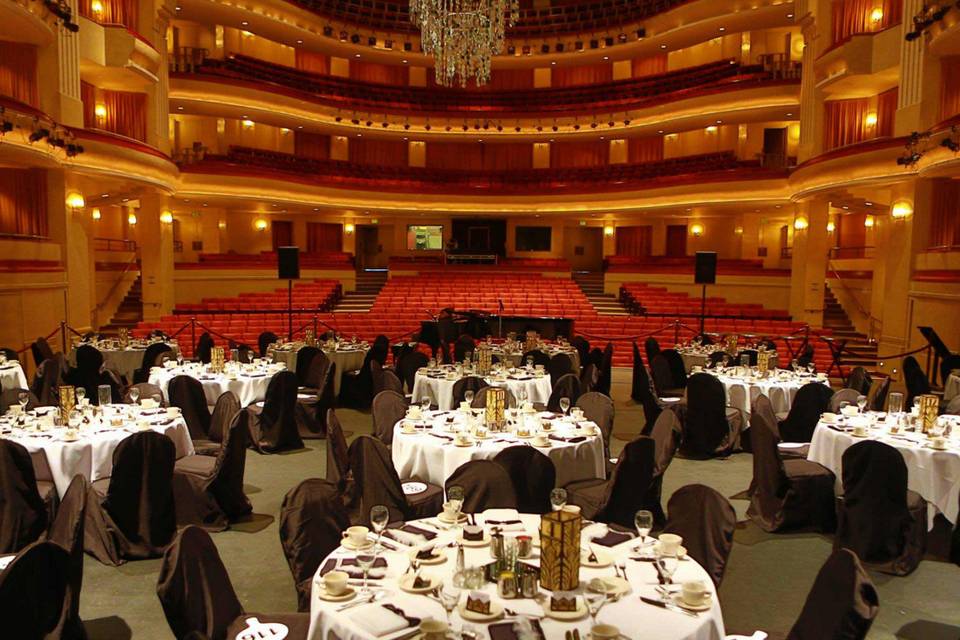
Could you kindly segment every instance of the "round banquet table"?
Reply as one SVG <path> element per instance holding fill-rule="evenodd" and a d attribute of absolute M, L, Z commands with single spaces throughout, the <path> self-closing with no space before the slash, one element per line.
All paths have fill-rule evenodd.
<path fill-rule="evenodd" d="M 177 459 L 195 453 L 185 420 L 178 415 L 168 414 L 166 409 L 144 409 L 135 405 L 106 405 L 106 415 L 119 417 L 121 426 L 113 426 L 112 422 L 95 417 L 79 429 L 79 437 L 75 440 L 66 440 L 66 427 L 44 427 L 42 431 L 16 426 L 10 411 L 0 418 L 0 436 L 16 441 L 25 447 L 31 456 L 37 480 L 54 482 L 58 493 L 62 498 L 75 474 L 81 474 L 91 482 L 111 476 L 114 451 L 122 440 L 145 427 L 169 437 L 175 443 Z M 51 407 L 41 407 L 36 413 L 48 413 L 44 410 L 56 411 Z"/>
<path fill-rule="evenodd" d="M 133 381 L 134 371 L 141 367 L 147 345 L 131 345 L 126 348 L 110 345 L 94 343 L 89 343 L 101 352 L 106 367 L 122 375 L 129 381 Z M 71 366 L 76 366 L 76 349 L 83 344 L 72 347 L 68 359 Z M 171 349 L 175 358 L 179 352 L 179 346 L 175 343 L 166 343 Z"/>
<path fill-rule="evenodd" d="M 575 348 L 570 347 L 565 348 L 550 344 L 551 345 L 543 345 L 537 350 L 542 352 L 552 358 L 552 357 L 561 353 L 568 356 L 571 360 L 573 371 L 579 372 L 581 366 L 579 355 Z M 525 364 L 522 360 L 525 352 L 521 351 L 508 353 L 504 353 L 502 347 L 498 345 L 492 350 L 492 354 L 497 356 L 501 361 L 510 366 L 517 367 Z"/>
<path fill-rule="evenodd" d="M 475 459 L 490 459 L 507 447 L 521 445 L 533 446 L 531 438 L 521 438 L 512 432 L 487 433 L 487 438 L 481 440 L 472 437 L 470 446 L 460 446 L 453 442 L 454 429 L 467 429 L 467 413 L 457 410 L 426 412 L 424 420 L 408 420 L 416 426 L 416 433 L 405 433 L 402 428 L 405 419 L 395 424 L 392 448 L 392 459 L 400 477 L 409 478 L 415 477 L 443 487 L 447 478 L 462 464 Z M 605 477 L 603 440 L 594 423 L 586 421 L 578 423 L 594 434 L 588 435 L 575 431 L 576 425 L 571 418 L 562 419 L 557 414 L 542 412 L 535 414 L 537 421 L 548 420 L 551 426 L 549 446 L 536 448 L 550 457 L 557 470 L 557 486 L 563 486 L 573 481 Z"/>
<path fill-rule="evenodd" d="M 724 373 L 718 373 L 707 370 L 706 372 L 718 377 L 725 389 L 727 406 L 739 409 L 745 417 L 749 417 L 753 401 L 762 393 L 769 398 L 775 413 L 785 413 L 789 411 L 796 393 L 801 387 L 810 382 L 818 382 L 829 386 L 829 381 L 825 378 L 807 375 L 799 375 L 789 372 L 782 378 L 773 371 L 769 377 L 762 378 Z"/>
<path fill-rule="evenodd" d="M 873 413 L 880 421 L 870 430 L 866 438 L 875 439 L 892 446 L 901 453 L 908 469 L 908 488 L 918 493 L 934 509 L 928 509 L 928 522 L 931 528 L 937 512 L 941 513 L 953 524 L 957 524 L 960 507 L 960 416 L 941 416 L 953 423 L 952 435 L 949 439 L 947 450 L 940 451 L 930 448 L 925 435 L 912 432 L 889 433 L 889 428 L 883 420 L 885 413 Z M 869 419 L 863 415 L 850 418 L 841 418 L 837 424 L 828 424 L 820 421 L 814 431 L 807 458 L 829 469 L 837 476 L 837 494 L 842 493 L 842 456 L 846 449 L 865 438 L 855 436 L 849 431 L 856 424 L 869 424 Z"/>
<path fill-rule="evenodd" d="M 679 352 L 683 361 L 686 372 L 689 374 L 695 366 L 703 368 L 707 367 L 710 357 L 714 351 L 708 351 L 701 349 L 685 349 L 681 348 Z M 768 366 L 772 369 L 778 367 L 778 357 L 776 353 L 770 352 Z"/>
<path fill-rule="evenodd" d="M 9 361 L 0 367 L 0 390 L 17 389 L 29 389 L 28 383 L 22 367 L 20 363 L 16 361 Z"/>
<path fill-rule="evenodd" d="M 409 593 L 398 589 L 398 578 L 407 572 L 410 565 L 408 553 L 413 548 L 385 535 L 386 548 L 377 560 L 386 560 L 386 568 L 374 568 L 370 575 L 382 578 L 371 582 L 372 588 L 385 591 L 386 595 L 377 601 L 338 611 L 339 604 L 320 599 L 322 575 L 344 562 L 350 563 L 355 554 L 341 546 L 322 562 L 312 583 L 309 640 L 373 640 L 377 638 L 392 640 L 406 637 L 414 627 L 382 606 L 393 605 L 410 617 L 445 619 L 445 611 L 437 600 L 428 596 Z M 689 616 L 644 603 L 639 598 L 657 598 L 657 576 L 653 562 L 632 560 L 634 540 L 630 539 L 611 547 L 593 545 L 598 554 L 608 554 L 617 562 L 623 562 L 631 590 L 618 600 L 605 603 L 597 617 L 598 623 L 616 624 L 624 638 L 651 640 L 722 640 L 725 636 L 722 615 L 712 581 L 702 567 L 690 558 L 680 562 L 672 580 L 677 584 L 690 580 L 701 580 L 713 594 L 711 608 L 695 616 Z M 438 578 L 450 585 L 455 570 L 456 548 L 444 546 L 459 536 L 459 528 L 441 528 L 433 518 L 407 523 L 432 537 L 431 543 L 443 546 L 446 562 L 422 567 L 421 576 Z M 512 510 L 497 509 L 478 514 L 475 519 L 489 531 L 487 520 L 520 520 L 522 524 L 507 528 L 506 536 L 528 533 L 538 545 L 540 515 L 518 514 Z M 584 640 L 589 638 L 590 616 L 572 621 L 561 621 L 546 617 L 540 621 L 546 640 L 563 640 L 566 631 L 578 630 Z M 492 582 L 481 588 L 491 595 L 491 600 L 519 613 L 542 615 L 542 606 L 531 599 L 500 599 Z M 478 567 L 492 562 L 489 546 L 465 548 L 465 567 Z M 490 638 L 488 624 L 464 621 L 456 609 L 451 615 L 451 628 L 458 630 L 464 625 L 471 625 L 480 640 Z M 598 569 L 580 568 L 580 586 L 574 593 L 582 595 L 586 584 L 595 577 L 610 577 L 614 575 L 613 566 Z M 378 636 L 372 626 L 392 623 L 396 630 Z M 520 562 L 539 566 L 539 549 L 535 547 L 533 557 Z M 491 623 L 516 621 L 515 617 L 506 617 Z M 604 525 L 592 525 L 584 531 L 588 532 Z M 465 589 L 460 597 L 463 604 L 467 593 Z M 347 567 L 352 575 L 357 567 Z"/>
<path fill-rule="evenodd" d="M 443 368 L 439 374 L 428 374 L 421 370 L 416 373 L 412 397 L 414 403 L 428 399 L 441 410 L 450 410 L 453 406 L 453 387 L 460 378 L 448 379 L 445 375 Z M 521 390 L 525 392 L 527 401 L 547 405 L 552 389 L 549 373 L 538 377 L 534 374 L 523 371 L 508 374 L 507 380 L 499 380 L 486 376 L 484 380 L 489 386 L 507 387 L 518 400 Z"/>
<path fill-rule="evenodd" d="M 348 372 L 357 371 L 362 367 L 366 354 L 369 350 L 368 346 L 357 345 L 353 346 L 338 346 L 335 350 L 324 346 L 319 347 L 332 363 L 336 365 L 336 376 L 334 380 L 334 392 L 338 398 L 343 376 Z M 287 348 L 271 349 L 268 355 L 272 355 L 274 362 L 283 363 L 289 371 L 296 371 L 297 357 L 300 350 L 304 345 L 300 345 L 295 348 Z"/>
<path fill-rule="evenodd" d="M 170 401 L 167 391 L 170 380 L 179 375 L 187 375 L 197 379 L 202 383 L 208 407 L 213 407 L 224 392 L 231 391 L 237 395 L 243 408 L 264 400 L 267 388 L 272 377 L 277 372 L 283 370 L 283 365 L 275 364 L 258 366 L 252 365 L 243 365 L 240 373 L 233 375 L 226 373 L 212 373 L 206 365 L 197 365 L 192 363 L 181 366 L 163 367 L 155 367 L 151 369 L 149 383 L 159 386 L 163 393 L 165 400 Z"/>

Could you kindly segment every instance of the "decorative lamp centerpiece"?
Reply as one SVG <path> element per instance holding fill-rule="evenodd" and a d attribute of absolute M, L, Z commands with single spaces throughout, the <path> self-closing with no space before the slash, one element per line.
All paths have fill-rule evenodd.
<path fill-rule="evenodd" d="M 535 331 L 529 329 L 526 333 L 525 352 L 533 351 L 537 349 L 539 345 L 539 334 Z"/>
<path fill-rule="evenodd" d="M 573 591 L 579 586 L 580 546 L 582 519 L 580 514 L 561 509 L 541 516 L 540 530 L 541 546 L 540 583 L 543 588 L 550 591 Z"/>
<path fill-rule="evenodd" d="M 70 413 L 72 412 L 76 405 L 76 389 L 71 386 L 62 386 L 58 388 L 59 396 L 59 404 L 61 423 L 65 425 L 68 423 Z"/>
<path fill-rule="evenodd" d="M 919 421 L 924 434 L 928 434 L 936 423 L 939 411 L 939 401 L 937 396 L 932 394 L 924 394 L 919 396 Z"/>
<path fill-rule="evenodd" d="M 506 392 L 505 388 L 495 387 L 487 387 L 484 391 L 486 394 L 486 404 L 484 412 L 484 419 L 487 429 L 492 432 L 497 432 L 502 431 L 505 424 Z"/>
<path fill-rule="evenodd" d="M 478 375 L 488 375 L 492 366 L 492 350 L 490 344 L 486 343 L 478 345 L 475 353 L 476 365 L 476 371 Z"/>
<path fill-rule="evenodd" d="M 770 353 L 764 350 L 758 351 L 757 358 L 757 367 L 758 373 L 762 376 L 766 374 L 769 369 Z"/>

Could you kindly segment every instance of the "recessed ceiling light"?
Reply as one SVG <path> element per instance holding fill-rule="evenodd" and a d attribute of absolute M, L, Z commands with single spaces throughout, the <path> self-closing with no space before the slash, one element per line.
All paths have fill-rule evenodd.
<path fill-rule="evenodd" d="M 301 39 L 296 40 L 297 44 L 303 44 L 303 40 Z"/>
<path fill-rule="evenodd" d="M 208 207 L 208 203 L 202 203 L 203 208 L 204 207 Z"/>
<path fill-rule="evenodd" d="M 871 202 L 865 202 L 864 205 L 870 207 L 868 206 L 873 206 L 873 203 Z"/>
<path fill-rule="evenodd" d="M 102 198 L 106 198 L 109 197 L 109 193 L 105 193 L 101 195 Z"/>
<path fill-rule="evenodd" d="M 303 126 L 301 125 L 296 127 L 298 128 L 296 129 L 303 129 Z"/>
<path fill-rule="evenodd" d="M 792 117 L 793 115 L 793 113 L 791 112 L 786 114 L 787 117 Z"/>
<path fill-rule="evenodd" d="M 719 27 L 718 31 L 723 32 L 725 31 L 725 27 Z"/>
<path fill-rule="evenodd" d="M 666 49 L 667 47 L 667 45 L 665 44 L 661 44 L 660 47 L 660 49 Z"/>
<path fill-rule="evenodd" d="M 717 124 L 722 124 L 722 120 L 719 119 L 717 120 L 716 121 Z"/>
<path fill-rule="evenodd" d="M 556 65 L 556 61 L 551 61 L 551 65 L 554 66 Z"/>
<path fill-rule="evenodd" d="M 243 26 L 247 26 L 249 25 L 248 21 L 242 21 L 241 24 Z"/>
<path fill-rule="evenodd" d="M 355 58 L 360 58 L 361 56 L 361 54 L 357 53 L 356 55 L 355 53 Z"/>
<path fill-rule="evenodd" d="M 362 137 L 363 134 L 361 133 L 357 133 L 357 137 Z"/>
<path fill-rule="evenodd" d="M 177 110 L 181 111 L 185 108 L 183 106 L 179 106 L 178 105 Z"/>
<path fill-rule="evenodd" d="M 659 134 L 663 134 L 664 132 L 664 130 L 658 130 L 657 133 Z"/>
<path fill-rule="evenodd" d="M 793 13 L 789 13 L 785 16 L 789 19 L 791 19 L 795 16 L 794 15 Z"/>
<path fill-rule="evenodd" d="M 603 60 L 605 61 L 609 60 L 609 56 L 603 56 Z"/>
<path fill-rule="evenodd" d="M 403 59 L 402 62 L 404 64 L 408 64 L 408 60 L 407 59 Z"/>

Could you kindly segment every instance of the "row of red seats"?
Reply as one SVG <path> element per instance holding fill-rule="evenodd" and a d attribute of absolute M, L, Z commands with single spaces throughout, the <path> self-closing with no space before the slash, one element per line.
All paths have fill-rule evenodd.
<path fill-rule="evenodd" d="M 658 287 L 643 283 L 626 283 L 620 287 L 620 300 L 628 310 L 636 314 L 661 314 L 694 313 L 700 310 L 701 301 L 685 293 L 679 292 L 672 292 L 663 287 Z M 788 314 L 781 310 L 769 310 L 757 303 L 729 303 L 723 298 L 711 297 L 706 299 L 706 311 L 709 315 L 762 317 L 787 319 Z"/>
<path fill-rule="evenodd" d="M 204 298 L 198 303 L 177 305 L 178 311 L 239 310 L 267 310 L 288 308 L 288 290 L 278 288 L 271 292 L 257 292 L 241 293 L 238 297 Z M 341 296 L 342 288 L 338 280 L 330 279 L 319 279 L 294 285 L 292 298 L 294 307 L 313 308 L 327 310 L 331 308 Z"/>

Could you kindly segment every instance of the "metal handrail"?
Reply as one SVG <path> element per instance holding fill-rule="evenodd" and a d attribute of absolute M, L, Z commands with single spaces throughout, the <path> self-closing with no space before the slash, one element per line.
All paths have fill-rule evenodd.
<path fill-rule="evenodd" d="M 139 264 L 139 257 L 135 254 L 126 262 L 123 268 L 115 281 L 114 281 L 102 302 L 98 303 L 93 312 L 96 313 L 106 306 L 107 302 L 109 301 L 121 282 L 134 264 Z"/>
<path fill-rule="evenodd" d="M 873 341 L 875 333 L 875 325 L 880 326 L 881 320 L 873 316 L 869 311 L 864 308 L 852 290 L 846 285 L 832 262 L 828 258 L 827 268 L 830 273 L 838 282 L 850 299 L 852 299 L 857 309 L 868 321 L 868 338 Z"/>

